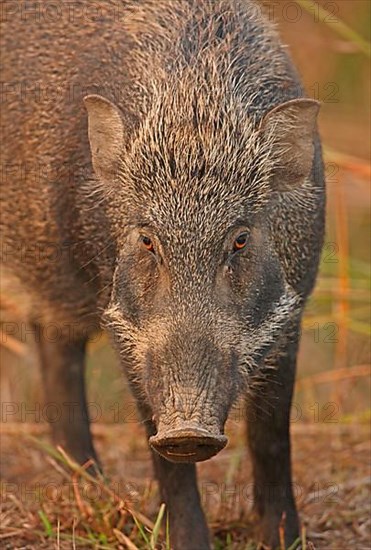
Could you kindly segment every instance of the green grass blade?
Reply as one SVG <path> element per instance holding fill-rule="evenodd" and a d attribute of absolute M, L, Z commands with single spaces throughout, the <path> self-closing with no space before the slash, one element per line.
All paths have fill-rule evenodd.
<path fill-rule="evenodd" d="M 42 509 L 37 512 L 41 520 L 45 530 L 45 535 L 48 537 L 52 537 L 53 533 L 53 529 L 51 524 L 48 518 Z"/>
<path fill-rule="evenodd" d="M 133 514 L 133 518 L 138 529 L 140 533 L 147 545 L 147 546 L 151 548 L 149 539 L 148 539 L 147 535 L 144 530 L 142 525 L 141 524 Z"/>
<path fill-rule="evenodd" d="M 165 510 L 165 505 L 166 504 L 162 503 L 159 510 L 151 535 L 151 550 L 155 550 L 156 545 L 159 534 L 160 529 Z"/>
<path fill-rule="evenodd" d="M 298 549 L 300 544 L 301 544 L 301 540 L 299 537 L 298 540 L 297 538 L 291 546 L 290 544 L 290 547 L 286 550 L 296 550 Z"/>

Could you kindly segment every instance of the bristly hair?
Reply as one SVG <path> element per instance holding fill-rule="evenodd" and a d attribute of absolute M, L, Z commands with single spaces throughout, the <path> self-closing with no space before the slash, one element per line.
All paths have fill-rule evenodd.
<path fill-rule="evenodd" d="M 146 202 L 152 218 L 159 222 L 164 209 L 178 211 L 181 204 L 198 203 L 200 212 L 204 208 L 214 212 L 221 204 L 229 206 L 235 215 L 243 200 L 252 213 L 265 205 L 270 195 L 269 178 L 274 165 L 271 156 L 271 141 L 259 133 L 258 122 L 266 110 L 280 102 L 280 96 L 284 94 L 287 100 L 289 83 L 294 79 L 285 52 L 278 42 L 274 28 L 262 20 L 258 4 L 236 0 L 175 0 L 163 4 L 159 11 L 157 0 L 146 0 L 130 7 L 122 25 L 130 44 L 129 75 L 133 84 L 126 104 L 137 112 L 137 127 L 127 127 L 128 139 L 123 153 L 120 174 L 121 186 L 114 191 L 121 191 L 121 205 L 127 200 L 140 207 Z M 301 94 L 301 90 L 294 86 L 291 92 L 292 99 Z"/>

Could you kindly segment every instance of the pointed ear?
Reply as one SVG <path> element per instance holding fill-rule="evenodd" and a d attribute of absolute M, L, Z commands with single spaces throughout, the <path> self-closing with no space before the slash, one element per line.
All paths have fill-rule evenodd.
<path fill-rule="evenodd" d="M 277 162 L 273 175 L 273 189 L 280 191 L 291 190 L 300 186 L 309 175 L 312 167 L 314 152 L 314 138 L 316 127 L 316 121 L 320 105 L 317 101 L 309 99 L 296 99 L 284 103 L 270 110 L 263 118 L 261 124 L 261 130 L 264 134 L 264 138 L 272 142 L 273 146 L 273 154 Z"/>
<path fill-rule="evenodd" d="M 112 180 L 115 176 L 117 172 L 121 150 L 122 150 L 124 133 L 123 123 L 120 112 L 116 106 L 106 99 L 98 95 L 89 95 L 84 98 L 84 103 L 88 113 L 88 133 L 91 151 L 93 168 L 97 176 L 106 181 Z"/>

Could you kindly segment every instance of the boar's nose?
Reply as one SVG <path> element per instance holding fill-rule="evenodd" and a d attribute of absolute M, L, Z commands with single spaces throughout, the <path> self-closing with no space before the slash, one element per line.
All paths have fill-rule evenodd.
<path fill-rule="evenodd" d="M 168 460 L 172 462 L 192 463 L 206 460 L 217 454 L 220 450 L 224 448 L 228 440 L 226 436 L 213 434 L 205 429 L 198 427 L 190 427 L 184 426 L 182 427 L 164 432 L 160 432 L 150 438 L 149 443 L 155 451 Z"/>

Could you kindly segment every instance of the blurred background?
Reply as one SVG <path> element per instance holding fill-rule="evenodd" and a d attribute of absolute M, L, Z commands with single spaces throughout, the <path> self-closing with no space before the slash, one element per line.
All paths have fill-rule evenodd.
<path fill-rule="evenodd" d="M 369 473 L 365 454 L 368 450 L 368 428 L 370 421 L 370 156 L 370 19 L 371 3 L 366 0 L 347 0 L 311 2 L 306 0 L 261 2 L 270 19 L 276 22 L 304 81 L 308 96 L 320 101 L 322 105 L 319 122 L 323 141 L 327 180 L 327 230 L 317 288 L 306 307 L 293 412 L 294 454 L 295 474 L 306 494 L 299 506 L 308 526 L 317 536 L 319 548 L 370 548 L 370 522 L 365 518 L 369 512 L 369 485 L 363 483 Z M 95 404 L 91 409 L 99 450 L 111 471 L 130 472 L 130 478 L 140 496 L 139 507 L 151 516 L 156 510 L 149 460 L 144 437 L 139 438 L 134 404 L 106 338 L 103 334 L 90 343 L 87 369 L 89 401 Z M 5 336 L 1 338 L 1 394 L 3 403 L 21 403 L 31 412 L 43 399 L 37 356 L 29 334 L 22 339 Z M 201 483 L 240 483 L 246 473 L 243 446 L 244 428 L 238 406 L 229 420 L 230 448 L 219 462 L 217 458 L 200 466 Z M 240 548 L 238 541 L 242 536 L 240 502 L 224 498 L 219 486 L 205 503 L 209 518 L 214 526 L 215 544 L 220 548 Z M 28 455 L 21 439 L 14 440 L 14 434 L 27 432 L 23 422 L 38 422 L 34 412 L 27 415 L 16 414 L 2 426 L 2 459 L 7 479 L 27 479 L 27 466 L 23 463 L 16 469 L 14 465 L 15 446 L 22 445 L 22 452 L 35 470 L 42 471 L 42 460 L 36 451 Z M 360 480 L 356 495 L 352 486 L 347 493 L 344 483 L 352 476 Z M 327 497 L 313 501 L 314 484 Z M 341 501 L 328 500 L 333 486 Z M 344 516 L 344 507 L 355 514 Z M 8 309 L 4 301 L 0 308 Z"/>

